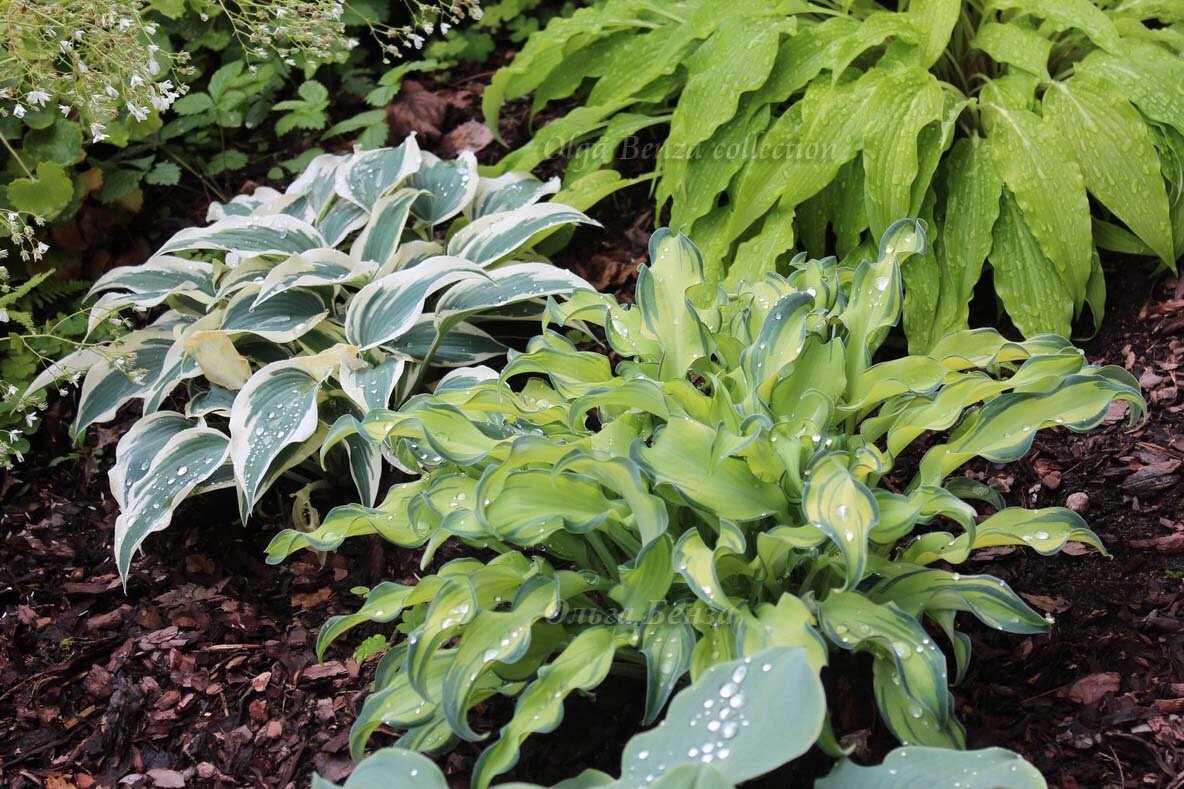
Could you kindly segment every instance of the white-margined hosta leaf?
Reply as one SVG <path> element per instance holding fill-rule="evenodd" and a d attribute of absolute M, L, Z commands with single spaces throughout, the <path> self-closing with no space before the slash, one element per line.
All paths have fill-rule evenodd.
<path fill-rule="evenodd" d="M 155 453 L 148 468 L 130 488 L 115 524 L 115 553 L 118 572 L 126 579 L 134 553 L 149 534 L 167 527 L 178 504 L 196 487 L 211 476 L 225 460 L 230 450 L 230 444 L 225 434 L 207 427 L 192 427 L 172 435 Z"/>
<path fill-rule="evenodd" d="M 411 209 L 417 217 L 434 226 L 455 217 L 466 206 L 472 204 L 478 188 L 477 161 L 471 151 L 462 151 L 455 160 L 443 160 L 428 152 L 423 152 L 421 166 L 408 178 L 408 187 L 422 191 Z"/>
<path fill-rule="evenodd" d="M 254 306 L 261 304 L 270 298 L 291 289 L 329 285 L 352 284 L 363 279 L 374 271 L 374 267 L 364 260 L 359 260 L 334 249 L 319 249 L 292 256 L 271 268 L 261 282 L 259 290 L 255 297 Z"/>
<path fill-rule="evenodd" d="M 148 472 L 153 459 L 165 444 L 177 434 L 196 425 L 194 420 L 175 412 L 157 412 L 145 417 L 134 425 L 120 440 L 116 448 L 116 462 L 108 473 L 112 495 L 121 509 L 126 506 L 131 490 Z"/>
<path fill-rule="evenodd" d="M 459 230 L 449 241 L 447 247 L 448 255 L 466 259 L 479 266 L 485 266 L 500 260 L 528 243 L 531 239 L 549 229 L 572 224 L 598 224 L 579 211 L 560 204 L 545 203 L 528 206 L 515 210 L 486 215 Z"/>
<path fill-rule="evenodd" d="M 298 289 L 286 290 L 259 304 L 257 297 L 261 293 L 252 286 L 241 291 L 227 304 L 219 329 L 228 333 L 246 332 L 276 343 L 286 343 L 296 339 L 311 329 L 329 314 L 323 299 L 314 291 Z"/>
<path fill-rule="evenodd" d="M 592 287 L 578 275 L 544 263 L 508 263 L 488 271 L 488 278 L 474 278 L 458 283 L 447 291 L 437 303 L 435 312 L 438 321 L 442 323 L 485 310 L 494 309 L 526 300 L 569 294 L 574 290 Z"/>
<path fill-rule="evenodd" d="M 561 184 L 557 177 L 544 182 L 527 173 L 511 172 L 494 178 L 480 178 L 473 200 L 466 209 L 466 215 L 471 221 L 487 215 L 518 209 L 537 203 L 544 197 L 558 193 Z"/>
<path fill-rule="evenodd" d="M 434 293 L 451 284 L 468 278 L 485 276 L 484 271 L 474 263 L 462 258 L 447 256 L 441 256 L 426 260 L 413 268 L 394 272 L 370 283 L 360 290 L 351 302 L 345 320 L 345 329 L 350 342 L 364 351 L 395 339 L 412 328 L 423 313 L 427 299 Z"/>
<path fill-rule="evenodd" d="M 113 418 L 121 406 L 134 398 L 146 396 L 163 372 L 166 357 L 173 342 L 172 333 L 167 330 L 148 328 L 128 334 L 116 345 L 107 348 L 90 367 L 83 381 L 77 414 L 71 428 L 71 435 L 78 438 L 92 423 L 108 421 Z"/>
<path fill-rule="evenodd" d="M 411 135 L 399 147 L 362 151 L 349 158 L 348 162 L 336 169 L 334 186 L 338 194 L 369 212 L 374 213 L 379 200 L 389 194 L 420 169 L 422 161 L 422 155 L 414 135 Z"/>
<path fill-rule="evenodd" d="M 454 323 L 441 337 L 441 329 L 435 315 L 426 315 L 419 318 L 415 325 L 395 339 L 386 343 L 385 347 L 414 361 L 422 362 L 430 357 L 430 364 L 442 366 L 472 365 L 506 353 L 507 347 L 492 337 L 489 333 L 467 322 Z"/>
<path fill-rule="evenodd" d="M 357 406 L 364 411 L 388 408 L 397 383 L 401 377 L 405 366 L 405 360 L 392 356 L 377 364 L 342 365 L 338 374 L 338 379 L 344 391 Z"/>
<path fill-rule="evenodd" d="M 853 590 L 863 578 L 867 560 L 870 534 L 877 524 L 879 515 L 876 500 L 871 491 L 854 478 L 838 456 L 829 455 L 811 467 L 811 477 L 806 484 L 802 504 L 803 511 L 810 523 L 819 527 L 839 549 L 846 565 L 846 581 L 844 589 Z"/>
<path fill-rule="evenodd" d="M 410 214 L 412 205 L 421 193 L 410 189 L 401 189 L 393 194 L 380 199 L 375 206 L 368 223 L 351 245 L 350 256 L 383 269 L 389 266 L 397 254 L 400 242 Z"/>
<path fill-rule="evenodd" d="M 226 203 L 212 202 L 207 212 L 206 221 L 213 222 L 231 216 L 247 216 L 253 213 L 261 207 L 282 197 L 280 192 L 270 187 L 264 186 L 258 186 L 251 195 L 241 194 L 234 197 Z"/>
<path fill-rule="evenodd" d="M 327 246 L 324 238 L 315 227 L 297 218 L 283 214 L 255 216 L 231 216 L 204 228 L 191 228 L 178 232 L 158 251 L 159 255 L 198 250 L 214 250 L 226 252 L 242 258 L 264 255 L 291 255 Z"/>

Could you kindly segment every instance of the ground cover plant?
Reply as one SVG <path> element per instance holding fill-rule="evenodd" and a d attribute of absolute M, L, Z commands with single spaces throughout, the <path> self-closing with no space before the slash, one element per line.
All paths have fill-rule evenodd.
<path fill-rule="evenodd" d="M 115 268 L 93 285 L 92 329 L 129 311 L 165 307 L 149 324 L 104 343 L 88 345 L 50 365 L 29 387 L 30 394 L 62 378 L 81 382 L 81 396 L 70 435 L 78 438 L 93 424 L 111 421 L 126 402 L 142 400 L 144 415 L 119 442 L 110 487 L 122 510 L 115 532 L 116 564 L 123 575 L 145 536 L 168 526 L 176 505 L 189 496 L 226 486 L 237 489 L 243 521 L 280 475 L 302 475 L 297 467 L 318 451 L 329 424 L 341 415 L 397 405 L 437 376 L 436 368 L 471 364 L 506 352 L 502 340 L 543 308 L 539 298 L 587 286 L 580 278 L 549 265 L 530 251 L 530 242 L 551 230 L 590 219 L 566 205 L 541 201 L 558 188 L 525 175 L 479 178 L 471 153 L 447 162 L 419 149 L 412 136 L 399 147 L 318 157 L 283 194 L 266 187 L 211 208 L 209 225 L 180 231 L 143 265 Z M 374 502 L 382 462 L 377 447 L 350 439 L 342 456 L 362 501 Z M 185 392 L 183 413 L 167 407 L 177 390 Z M 451 231 L 441 244 L 433 231 Z"/>
<path fill-rule="evenodd" d="M 910 4 L 773 2 L 607 0 L 547 26 L 494 78 L 484 97 L 486 120 L 495 129 L 506 101 L 526 96 L 535 112 L 575 97 L 576 106 L 540 128 L 532 141 L 504 157 L 503 167 L 526 170 L 578 143 L 589 144 L 576 169 L 610 165 L 616 153 L 637 159 L 637 133 L 667 129 L 657 161 L 656 205 L 706 249 L 710 279 L 755 280 L 788 250 L 802 246 L 817 256 L 834 252 L 853 263 L 869 255 L 888 224 L 902 216 L 923 216 L 933 228 L 931 250 L 905 265 L 904 325 L 912 350 L 927 351 L 948 331 L 965 328 L 974 287 L 989 269 L 1000 306 L 1027 337 L 1050 331 L 1066 335 L 1087 309 L 1096 325 L 1103 311 L 1105 290 L 1097 250 L 1149 255 L 1171 269 L 1184 250 L 1184 118 L 1178 98 L 1184 67 L 1177 52 L 1184 40 L 1184 18 L 1174 4 L 1097 2 L 1093 0 L 916 0 Z"/>
<path fill-rule="evenodd" d="M 330 619 L 317 638 L 320 652 L 358 624 L 401 622 L 350 737 L 356 757 L 381 725 L 404 730 L 400 747 L 433 753 L 481 736 L 468 724 L 471 707 L 498 694 L 518 699 L 514 715 L 474 767 L 473 786 L 484 787 L 516 763 L 521 742 L 560 723 L 565 696 L 597 687 L 611 671 L 645 677 L 646 723 L 656 720 L 682 678 L 698 679 L 720 663 L 778 646 L 802 649 L 817 674 L 833 649 L 871 653 L 876 706 L 902 745 L 959 748 L 966 742 L 948 690 L 967 670 L 970 640 L 955 626 L 960 611 L 1008 633 L 1043 633 L 1049 624 L 998 578 L 949 570 L 983 547 L 1016 546 L 1052 555 L 1071 542 L 1103 548 L 1078 514 L 1065 508 L 1003 508 L 995 492 L 953 472 L 977 456 L 1000 463 L 1024 456 L 1038 431 L 1055 425 L 1081 432 L 1099 424 L 1113 402 L 1124 402 L 1136 420 L 1144 407 L 1135 380 L 1121 368 L 1090 366 L 1069 342 L 1051 334 L 1013 343 L 991 329 L 952 333 L 928 353 L 874 363 L 874 354 L 901 313 L 901 265 L 926 248 L 924 227 L 908 220 L 890 227 L 875 258 L 853 269 L 799 255 L 788 277 L 772 273 L 732 293 L 706 280 L 703 258 L 687 237 L 659 230 L 638 280 L 635 309 L 588 290 L 547 309 L 548 329 L 497 373 L 482 367 L 458 370 L 401 409 L 343 417 L 331 428 L 322 452 L 357 435 L 377 443 L 420 477 L 392 488 L 377 508 L 351 505 L 333 510 L 316 531 L 285 530 L 268 547 L 273 563 L 301 549 L 336 550 L 348 538 L 375 533 L 402 547 L 426 546 L 423 567 L 453 538 L 496 555 L 455 559 L 413 584 L 384 583 L 370 589 L 358 612 Z M 933 433 L 910 480 L 888 483 L 902 453 Z M 599 326 L 615 359 L 577 346 L 576 338 L 595 341 Z M 924 623 L 943 634 L 954 657 L 952 669 Z M 825 723 L 818 744 L 838 756 L 834 732 Z M 980 522 L 971 502 L 979 498 L 999 510 Z"/>

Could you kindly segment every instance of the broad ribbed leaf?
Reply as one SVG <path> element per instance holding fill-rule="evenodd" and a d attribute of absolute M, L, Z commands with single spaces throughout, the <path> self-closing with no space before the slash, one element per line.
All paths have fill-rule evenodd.
<path fill-rule="evenodd" d="M 844 758 L 827 776 L 816 781 L 815 789 L 912 789 L 919 786 L 958 786 L 967 789 L 1046 789 L 1046 782 L 1036 769 L 1017 754 L 1001 748 L 959 752 L 941 748 L 917 747 L 902 747 L 891 751 L 880 765 L 866 767 Z"/>

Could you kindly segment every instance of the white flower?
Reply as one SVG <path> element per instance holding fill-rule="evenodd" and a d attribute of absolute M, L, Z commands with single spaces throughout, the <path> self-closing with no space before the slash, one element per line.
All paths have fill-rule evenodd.
<path fill-rule="evenodd" d="M 97 143 L 108 138 L 108 136 L 105 132 L 105 126 L 101 123 L 96 122 L 91 124 L 90 128 L 90 132 L 92 136 L 92 142 Z"/>
<path fill-rule="evenodd" d="M 25 107 L 18 103 L 13 110 L 13 115 L 18 118 L 22 118 L 26 115 L 27 111 Z"/>
<path fill-rule="evenodd" d="M 9 319 L 9 315 L 6 309 L 0 308 L 0 324 L 8 323 Z"/>
<path fill-rule="evenodd" d="M 51 100 L 51 95 L 45 91 L 39 90 L 35 90 L 29 92 L 26 96 L 26 101 L 33 105 L 41 107 Z"/>
<path fill-rule="evenodd" d="M 64 117 L 69 115 L 71 109 L 69 105 L 61 104 L 57 106 L 59 110 Z"/>

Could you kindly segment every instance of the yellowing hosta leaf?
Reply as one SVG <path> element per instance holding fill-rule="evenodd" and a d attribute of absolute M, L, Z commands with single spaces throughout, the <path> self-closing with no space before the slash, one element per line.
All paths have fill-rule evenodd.
<path fill-rule="evenodd" d="M 237 349 L 231 336 L 223 331 L 215 330 L 199 330 L 188 334 L 183 341 L 183 350 L 186 356 L 193 358 L 200 368 L 203 375 L 213 384 L 231 390 L 240 390 L 252 374 L 249 362 Z"/>
<path fill-rule="evenodd" d="M 1124 96 L 1113 93 L 1104 83 L 1079 76 L 1062 82 L 1053 82 L 1044 97 L 1044 112 L 1069 145 L 1085 179 L 1086 188 L 1104 205 L 1126 224 L 1168 265 L 1174 264 L 1175 257 L 1167 193 L 1157 160 L 1156 150 L 1147 126 L 1138 112 Z"/>
<path fill-rule="evenodd" d="M 127 492 L 125 503 L 115 525 L 115 554 L 118 571 L 125 582 L 134 552 L 149 534 L 167 527 L 177 504 L 201 483 L 213 474 L 229 454 L 229 441 L 223 433 L 206 427 L 193 427 L 174 434 L 156 452 L 149 466 Z"/>

